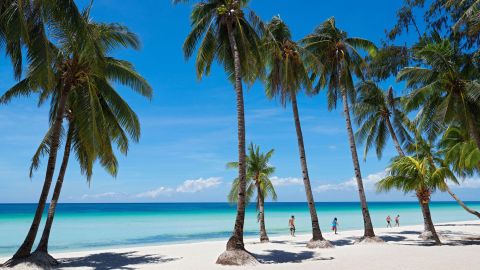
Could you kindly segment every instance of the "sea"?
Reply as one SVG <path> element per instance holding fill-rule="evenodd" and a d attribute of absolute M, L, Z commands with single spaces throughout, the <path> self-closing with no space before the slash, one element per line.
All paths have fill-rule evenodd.
<path fill-rule="evenodd" d="M 66 204 L 58 205 L 50 240 L 49 250 L 52 252 L 88 250 L 121 247 L 154 245 L 208 241 L 213 240 L 226 240 L 232 234 L 237 206 L 226 203 L 88 203 Z M 0 256 L 7 256 L 13 254 L 25 237 L 35 212 L 36 204 L 0 204 Z M 288 221 L 291 215 L 295 215 L 297 233 L 310 233 L 311 227 L 308 205 L 304 202 L 267 202 L 265 206 L 266 227 L 269 236 L 289 234 Z M 317 202 L 316 206 L 322 231 L 329 231 L 333 218 L 337 217 L 340 230 L 362 229 L 363 223 L 359 202 Z M 423 224 L 421 212 L 417 202 L 370 202 L 369 207 L 372 219 L 375 227 L 386 227 L 385 218 L 389 215 L 393 218 L 399 214 L 401 225 Z M 455 202 L 431 202 L 431 209 L 434 222 L 449 222 L 474 220 L 475 216 L 468 213 Z M 245 237 L 257 237 L 259 228 L 255 204 L 250 204 L 247 208 L 245 224 Z M 465 202 L 473 208 L 479 210 L 480 202 Z"/>

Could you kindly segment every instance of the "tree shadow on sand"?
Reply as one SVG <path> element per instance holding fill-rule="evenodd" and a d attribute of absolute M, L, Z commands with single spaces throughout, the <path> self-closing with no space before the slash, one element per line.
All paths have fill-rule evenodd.
<path fill-rule="evenodd" d="M 321 260 L 333 260 L 333 257 L 317 257 L 315 252 L 311 251 L 303 251 L 298 253 L 283 251 L 285 250 L 278 250 L 266 250 L 267 254 L 254 254 L 258 261 L 264 264 L 269 264 L 292 263 L 300 263 L 306 260 L 316 261 Z"/>
<path fill-rule="evenodd" d="M 458 226 L 462 227 L 479 226 L 480 226 L 480 224 L 437 224 L 439 225 L 435 225 L 435 227 L 460 227 Z"/>
<path fill-rule="evenodd" d="M 181 259 L 182 258 L 167 258 L 163 256 L 151 255 L 135 255 L 136 252 L 127 252 L 119 253 L 107 252 L 101 253 L 93 254 L 83 257 L 63 259 L 59 260 L 61 264 L 59 266 L 60 269 L 64 267 L 72 268 L 79 267 L 90 267 L 97 270 L 108 270 L 115 269 L 130 270 L 135 269 L 134 265 L 147 264 L 157 264 L 169 262 Z"/>
<path fill-rule="evenodd" d="M 399 235 L 383 235 L 379 236 L 383 241 L 388 242 L 399 242 L 404 241 L 408 238 L 407 237 Z"/>

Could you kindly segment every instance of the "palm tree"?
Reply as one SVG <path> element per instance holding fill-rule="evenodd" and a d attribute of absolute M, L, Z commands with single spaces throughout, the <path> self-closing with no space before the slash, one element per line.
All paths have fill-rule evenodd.
<path fill-rule="evenodd" d="M 452 174 L 456 173 L 458 175 L 464 177 L 468 175 L 472 175 L 479 169 L 480 153 L 473 140 L 467 139 L 467 131 L 452 127 L 445 132 L 445 133 L 438 145 L 439 149 L 438 150 L 420 136 L 417 135 L 417 139 L 418 143 L 415 145 L 410 145 L 410 152 L 416 151 L 420 157 L 425 157 L 430 161 L 432 166 L 449 167 L 450 165 L 453 169 Z M 443 191 L 446 191 L 463 209 L 479 218 L 480 218 L 480 213 L 468 207 L 450 188 L 446 181 L 444 184 Z"/>
<path fill-rule="evenodd" d="M 478 96 L 480 89 L 480 84 L 478 80 L 478 71 L 470 67 L 471 61 L 464 56 L 459 54 L 458 48 L 449 41 L 440 39 L 437 33 L 432 38 L 419 45 L 415 52 L 415 57 L 421 61 L 421 66 L 407 67 L 401 70 L 397 76 L 397 81 L 405 81 L 407 87 L 413 89 L 406 100 L 405 107 L 407 111 L 419 110 L 417 117 L 420 131 L 425 131 L 430 138 L 434 138 L 441 132 L 445 130 L 445 126 L 454 123 L 465 123 L 470 136 L 480 148 L 480 131 L 477 116 L 480 112 L 480 100 Z"/>
<path fill-rule="evenodd" d="M 133 83 L 137 85 L 136 89 L 144 96 L 151 97 L 151 88 L 145 80 L 135 71 L 130 63 L 104 55 L 105 62 L 97 63 L 106 66 L 86 69 L 92 73 L 84 75 L 89 78 L 90 84 L 79 85 L 76 89 L 69 94 L 69 99 L 67 103 L 67 118 L 69 126 L 65 142 L 65 148 L 63 158 L 48 213 L 46 224 L 39 244 L 33 255 L 37 258 L 45 258 L 44 265 L 55 265 L 59 263 L 48 253 L 48 245 L 50 233 L 68 162 L 72 145 L 74 149 L 82 171 L 87 177 L 88 182 L 91 178 L 93 164 L 98 157 L 100 163 L 111 175 L 116 176 L 118 164 L 112 146 L 113 141 L 122 154 L 127 154 L 129 142 L 128 136 L 137 142 L 140 136 L 140 125 L 137 116 L 125 101 L 118 94 L 109 81 L 117 81 L 128 86 Z M 88 26 L 92 35 L 96 37 L 95 41 L 98 48 L 102 48 L 103 52 L 108 53 L 119 47 L 132 47 L 128 44 L 122 44 L 119 40 L 133 37 L 135 48 L 139 47 L 138 38 L 126 28 L 110 24 L 98 24 L 90 22 Z M 30 175 L 39 165 L 40 157 L 48 152 L 51 132 L 49 130 L 32 160 Z M 88 106 L 93 98 L 99 103 L 99 107 Z M 53 105 L 57 100 L 54 95 L 52 101 Z M 84 20 L 89 20 L 87 12 Z"/>
<path fill-rule="evenodd" d="M 59 35 L 57 42 L 62 46 L 57 48 L 53 43 L 49 47 L 55 58 L 51 65 L 54 66 L 54 85 L 50 88 L 43 88 L 41 80 L 46 77 L 30 73 L 22 80 L 5 93 L 0 99 L 0 103 L 6 103 L 16 96 L 28 96 L 35 92 L 40 92 L 40 99 L 39 104 L 43 104 L 48 98 L 52 96 L 51 127 L 48 133 L 48 151 L 49 155 L 46 178 L 35 217 L 26 239 L 13 258 L 6 263 L 7 266 L 16 264 L 25 260 L 42 263 L 51 261 L 46 249 L 46 245 L 41 245 L 39 251 L 45 252 L 36 252 L 35 256 L 28 258 L 33 245 L 53 177 L 64 117 L 66 113 L 67 104 L 85 105 L 76 113 L 85 115 L 84 125 L 79 125 L 78 129 L 86 138 L 92 125 L 87 124 L 92 122 L 100 126 L 105 124 L 103 116 L 97 119 L 90 113 L 100 109 L 101 105 L 97 91 L 103 91 L 110 85 L 105 85 L 106 79 L 127 85 L 139 92 L 150 96 L 151 89 L 142 77 L 131 78 L 128 72 L 132 67 L 130 63 L 108 57 L 104 53 L 119 46 L 138 48 L 138 39 L 124 27 L 114 24 L 109 25 L 99 24 L 97 31 L 86 31 L 81 35 L 73 35 L 69 34 Z M 85 90 L 79 95 L 88 96 L 88 102 L 81 103 L 81 98 L 68 102 L 71 95 L 80 89 Z M 113 35 L 104 40 L 98 34 L 103 32 Z M 104 96 L 108 94 L 113 98 L 111 93 L 105 92 Z M 111 33 L 105 31 L 110 27 Z M 114 113 L 119 117 L 119 111 Z M 106 98 L 104 102 L 111 102 Z M 107 138 L 105 133 L 103 140 Z M 89 112 L 84 110 L 90 108 Z"/>
<path fill-rule="evenodd" d="M 353 107 L 355 118 L 359 128 L 355 135 L 356 140 L 361 144 L 365 144 L 364 157 L 365 160 L 369 150 L 374 144 L 377 156 L 380 159 L 386 144 L 389 135 L 399 155 L 404 156 L 405 154 L 402 148 L 401 143 L 406 140 L 411 140 L 404 124 L 405 114 L 401 109 L 400 98 L 394 96 L 392 86 L 385 92 L 381 90 L 375 82 L 371 81 L 360 82 L 357 88 L 357 100 Z"/>
<path fill-rule="evenodd" d="M 246 17 L 249 0 L 201 0 L 194 5 L 191 17 L 192 30 L 186 39 L 183 47 L 185 58 L 190 58 L 197 48 L 196 67 L 198 79 L 209 74 L 212 63 L 216 60 L 223 65 L 226 72 L 233 84 L 236 95 L 238 132 L 239 183 L 237 213 L 233 234 L 227 242 L 226 251 L 219 256 L 216 264 L 233 265 L 242 265 L 256 263 L 257 261 L 252 255 L 245 250 L 243 239 L 243 233 L 245 214 L 246 171 L 245 128 L 244 105 L 242 81 L 252 83 L 262 73 L 263 65 L 259 49 L 259 34 L 261 26 L 260 20 L 252 10 Z M 189 2 L 188 0 L 174 0 L 174 3 Z"/>
<path fill-rule="evenodd" d="M 310 65 L 315 64 L 315 58 L 293 41 L 288 26 L 278 17 L 273 17 L 270 23 L 266 26 L 266 30 L 263 39 L 263 52 L 265 56 L 268 72 L 265 83 L 266 93 L 269 98 L 278 97 L 282 105 L 286 106 L 287 101 L 291 102 L 293 112 L 298 144 L 300 161 L 307 201 L 310 212 L 312 227 L 312 239 L 308 242 L 307 246 L 311 248 L 320 247 L 332 247 L 331 243 L 325 240 L 322 235 L 319 224 L 308 171 L 307 162 L 296 96 L 303 86 L 304 87 L 311 90 L 311 83 L 309 77 L 309 73 Z"/>
<path fill-rule="evenodd" d="M 358 187 L 359 195 L 364 223 L 364 235 L 361 240 L 372 239 L 380 241 L 375 235 L 369 212 L 363 184 L 353 130 L 350 117 L 349 102 L 355 102 L 355 90 L 353 82 L 353 75 L 363 80 L 363 73 L 362 69 L 366 66 L 364 60 L 357 49 L 364 49 L 372 56 L 376 50 L 375 44 L 365 39 L 348 37 L 346 32 L 341 30 L 336 27 L 334 18 L 330 18 L 319 26 L 314 32 L 303 39 L 302 42 L 307 50 L 318 57 L 323 66 L 323 71 L 318 74 L 318 83 L 315 88 L 316 92 L 323 88 L 327 87 L 327 97 L 330 111 L 336 107 L 337 101 L 341 96 L 343 103 L 343 108 L 354 170 Z"/>
<path fill-rule="evenodd" d="M 395 188 L 406 193 L 411 192 L 415 192 L 421 207 L 428 233 L 434 240 L 436 244 L 440 246 L 441 242 L 436 231 L 432 220 L 429 206 L 431 193 L 438 189 L 444 190 L 446 180 L 457 182 L 455 177 L 448 167 L 438 167 L 433 166 L 427 157 L 422 158 L 411 156 L 401 156 L 393 159 L 389 167 L 387 176 L 376 184 L 378 191 L 388 191 Z"/>
<path fill-rule="evenodd" d="M 399 109 L 401 98 L 394 98 L 392 86 L 386 94 L 372 81 L 365 82 L 361 82 L 357 88 L 359 94 L 356 103 L 353 107 L 359 129 L 355 135 L 357 139 L 360 143 L 365 143 L 364 159 L 366 159 L 368 151 L 372 144 L 375 143 L 377 157 L 380 159 L 386 145 L 387 133 L 391 137 L 399 156 L 402 157 L 406 155 L 402 148 L 398 138 L 406 142 L 407 146 L 412 144 L 412 139 L 405 128 L 405 126 L 413 128 L 414 124 L 409 121 L 404 112 Z M 428 235 L 429 229 L 429 225 L 424 218 L 424 230 L 426 233 L 421 235 Z M 392 124 L 392 121 L 395 125 L 395 130 Z M 390 119 L 393 114 L 393 121 Z M 419 203 L 421 204 L 420 198 Z"/>
<path fill-rule="evenodd" d="M 53 82 L 51 61 L 54 56 L 51 52 L 46 29 L 47 27 L 53 32 L 58 33 L 65 31 L 73 34 L 80 28 L 76 21 L 81 17 L 74 2 L 65 0 L 57 1 L 23 1 L 7 0 L 0 3 L 0 44 L 6 44 L 6 51 L 12 60 L 16 79 L 20 79 L 22 72 L 22 45 L 27 48 L 29 66 L 28 71 L 28 80 L 24 79 L 12 89 L 15 96 L 21 93 L 25 94 L 34 89 L 45 89 L 54 87 Z M 58 140 L 62 123 L 61 119 L 64 110 L 60 109 L 56 118 L 52 135 L 52 146 L 49 156 L 46 176 L 33 221 L 26 237 L 23 243 L 14 255 L 4 266 L 14 265 L 29 256 L 36 236 L 52 180 L 58 146 Z M 11 97 L 8 92 L 0 98 L 0 104 L 6 103 Z M 60 99 L 61 103 L 65 103 L 65 94 Z"/>
<path fill-rule="evenodd" d="M 269 162 L 274 152 L 273 148 L 265 154 L 260 152 L 260 147 L 251 143 L 248 149 L 248 154 L 246 158 L 247 183 L 246 192 L 246 200 L 248 204 L 256 193 L 257 198 L 256 200 L 257 204 L 258 218 L 260 225 L 260 242 L 270 242 L 266 231 L 264 212 L 264 200 L 270 196 L 273 200 L 277 200 L 277 196 L 273 184 L 270 179 L 275 170 L 275 167 L 271 166 Z M 233 203 L 238 201 L 238 192 L 240 184 L 237 177 L 232 183 L 232 187 L 228 195 L 229 202 Z M 229 162 L 226 167 L 238 169 L 238 162 Z"/>

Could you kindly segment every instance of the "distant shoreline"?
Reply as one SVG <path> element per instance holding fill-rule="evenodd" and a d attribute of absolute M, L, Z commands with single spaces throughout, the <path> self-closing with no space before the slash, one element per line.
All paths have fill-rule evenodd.
<path fill-rule="evenodd" d="M 66 202 L 58 203 L 58 205 L 75 204 L 230 204 L 226 202 Z M 368 201 L 368 204 L 383 203 L 418 203 L 418 200 L 408 200 L 404 201 Z M 21 204 L 30 205 L 36 205 L 38 202 L 0 202 L 0 205 L 16 205 L 14 204 L 23 205 Z M 293 203 L 306 203 L 306 201 L 278 201 L 274 202 L 272 201 L 268 201 L 264 203 L 270 204 Z M 317 201 L 314 203 L 360 203 L 357 201 Z M 431 203 L 457 203 L 452 200 L 440 200 L 438 201 L 432 200 Z M 480 203 L 480 200 L 472 201 L 466 200 L 465 203 Z"/>

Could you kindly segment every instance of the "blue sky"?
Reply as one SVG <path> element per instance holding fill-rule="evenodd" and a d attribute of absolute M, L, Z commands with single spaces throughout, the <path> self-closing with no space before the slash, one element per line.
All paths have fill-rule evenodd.
<path fill-rule="evenodd" d="M 142 136 L 139 144 L 132 144 L 128 156 L 120 158 L 120 172 L 115 180 L 97 166 L 90 187 L 80 173 L 75 158 L 71 159 L 61 199 L 62 202 L 170 202 L 174 201 L 195 202 L 224 201 L 235 172 L 225 169 L 225 162 L 236 160 L 236 121 L 234 92 L 221 67 L 214 67 L 210 76 L 201 81 L 196 80 L 193 62 L 184 60 L 181 47 L 189 29 L 189 5 L 172 6 L 169 0 L 118 1 L 112 0 L 95 0 L 91 14 L 95 21 L 118 22 L 126 25 L 140 36 L 143 45 L 140 51 L 120 51 L 116 56 L 130 60 L 154 87 L 154 98 L 150 102 L 123 88 L 118 90 L 139 115 L 142 125 Z M 353 169 L 345 129 L 345 123 L 340 110 L 328 112 L 324 94 L 314 97 L 299 96 L 299 106 L 314 197 L 318 201 L 356 201 L 358 197 L 352 181 Z M 47 107 L 37 108 L 34 96 L 16 100 L 7 106 L 0 106 L 0 202 L 37 202 L 44 176 L 43 166 L 30 181 L 28 173 L 30 159 L 47 128 Z M 311 32 L 317 25 L 331 16 L 335 16 L 338 26 L 354 36 L 367 38 L 377 43 L 384 37 L 384 30 L 394 24 L 396 11 L 401 4 L 401 0 L 335 1 L 294 0 L 253 0 L 251 6 L 265 21 L 278 14 L 288 24 L 297 39 Z M 245 92 L 247 131 L 247 142 L 253 141 L 265 150 L 275 148 L 272 164 L 277 168 L 274 178 L 280 201 L 305 201 L 291 107 L 282 108 L 278 102 L 266 100 L 261 83 L 257 83 Z M 396 153 L 390 143 L 381 162 L 372 154 L 361 164 L 369 200 L 415 200 L 412 196 L 399 193 L 375 194 L 372 184 L 382 177 L 386 163 Z M 480 191 L 480 180 L 476 177 L 467 181 L 457 192 L 464 200 L 476 200 Z M 0 64 L 0 94 L 13 85 L 10 63 L 3 57 Z M 403 87 L 389 80 L 384 86 L 392 84 L 399 93 Z M 434 199 L 449 200 L 448 194 L 436 194 Z M 81 7 L 89 1 L 77 1 Z M 363 153 L 363 148 L 359 145 L 359 154 Z M 410 37 L 404 36 L 404 41 L 408 42 Z"/>

